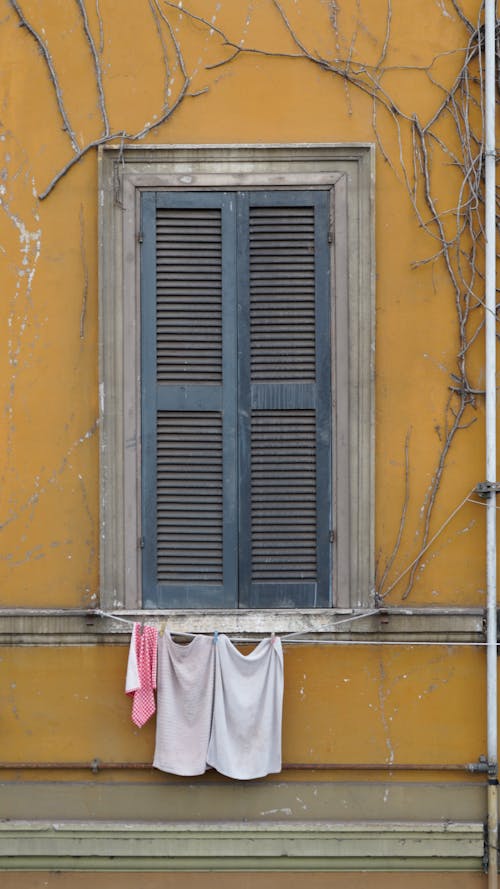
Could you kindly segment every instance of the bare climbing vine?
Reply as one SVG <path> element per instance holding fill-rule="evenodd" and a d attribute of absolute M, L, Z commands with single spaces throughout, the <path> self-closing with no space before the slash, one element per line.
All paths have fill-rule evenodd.
<path fill-rule="evenodd" d="M 331 50 L 326 56 L 310 45 L 302 35 L 293 9 L 282 0 L 266 0 L 276 14 L 276 31 L 281 47 L 285 36 L 289 49 L 276 50 L 243 42 L 241 35 L 228 33 L 217 24 L 215 15 L 210 19 L 173 0 L 148 0 L 147 6 L 158 41 L 164 75 L 163 104 L 154 118 L 133 131 L 119 125 L 113 128 L 106 98 L 106 80 L 102 61 L 105 27 L 98 1 L 95 6 L 99 35 L 93 36 L 85 0 L 74 0 L 87 46 L 101 123 L 101 133 L 85 142 L 80 141 L 65 104 L 60 78 L 50 48 L 50 42 L 28 19 L 19 0 L 9 0 L 21 25 L 38 47 L 51 82 L 63 128 L 68 138 L 69 158 L 39 194 L 40 201 L 47 198 L 61 180 L 92 149 L 112 141 L 138 142 L 167 122 L 186 99 L 207 90 L 192 91 L 195 70 L 189 71 L 179 35 L 179 24 L 196 28 L 217 58 L 203 67 L 206 72 L 237 64 L 240 58 L 251 56 L 288 59 L 294 63 L 314 66 L 344 85 L 347 103 L 353 90 L 362 93 L 371 101 L 373 133 L 382 156 L 404 183 L 418 223 L 434 245 L 431 257 L 414 264 L 443 262 L 452 288 L 456 329 L 456 361 L 450 377 L 436 465 L 421 510 L 419 548 L 400 595 L 403 600 L 410 596 L 423 555 L 429 544 L 433 517 L 450 451 L 459 433 L 474 423 L 477 400 L 485 394 L 474 382 L 470 362 L 471 350 L 483 327 L 484 253 L 484 173 L 483 100 L 484 8 L 480 2 L 477 21 L 469 20 L 458 0 L 448 0 L 463 27 L 464 42 L 453 54 L 459 62 L 452 82 L 441 83 L 436 72 L 439 56 L 426 67 L 405 67 L 426 78 L 442 97 L 426 119 L 394 100 L 387 82 L 395 68 L 387 64 L 391 46 L 392 2 L 386 0 L 380 53 L 372 63 L 358 61 L 354 48 L 357 35 L 353 32 L 347 52 L 341 52 L 339 40 L 339 3 L 330 2 L 328 19 L 331 30 Z M 410 433 L 405 440 L 404 490 L 400 521 L 393 549 L 379 567 L 375 597 L 379 603 L 395 588 L 390 575 L 400 550 L 408 514 L 410 475 Z M 435 156 L 446 160 L 457 176 L 456 205 L 441 210 L 439 198 L 439 165 L 435 163 Z M 380 123 L 381 114 L 394 127 L 399 148 L 397 157 L 390 156 L 384 145 Z"/>
<path fill-rule="evenodd" d="M 66 108 L 55 64 L 46 41 L 27 19 L 18 0 L 9 0 L 18 17 L 21 27 L 25 28 L 35 41 L 45 62 L 55 93 L 58 109 L 63 122 L 63 129 L 67 134 L 73 150 L 73 155 L 38 196 L 40 200 L 46 199 L 61 179 L 91 150 L 112 141 L 134 142 L 142 139 L 169 119 L 187 96 L 197 95 L 189 92 L 190 82 L 181 48 L 174 31 L 167 18 L 161 11 L 159 2 L 152 0 L 150 4 L 161 38 L 167 74 L 168 72 L 168 57 L 161 22 L 165 23 L 171 42 L 177 68 L 180 72 L 180 85 L 174 98 L 170 101 L 166 95 L 161 111 L 152 122 L 145 122 L 141 128 L 133 132 L 124 128 L 110 131 L 109 121 L 103 84 L 102 63 L 90 30 L 84 0 L 76 0 L 82 19 L 82 25 L 92 58 L 103 128 L 102 134 L 82 145 L 78 141 Z"/>

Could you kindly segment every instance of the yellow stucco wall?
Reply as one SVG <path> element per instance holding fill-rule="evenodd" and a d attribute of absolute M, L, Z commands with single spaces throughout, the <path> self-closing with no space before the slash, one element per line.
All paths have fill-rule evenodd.
<path fill-rule="evenodd" d="M 376 763 L 390 761 L 409 763 L 463 763 L 476 760 L 484 748 L 485 710 L 481 652 L 469 648 L 465 653 L 446 648 L 388 648 L 357 646 L 352 649 L 301 646 L 285 648 L 285 688 L 283 745 L 284 763 Z M 1 648 L 2 686 L 2 761 L 53 761 L 62 760 L 90 762 L 95 756 L 106 762 L 151 761 L 154 744 L 154 720 L 139 730 L 130 721 L 130 700 L 122 693 L 127 651 L 122 647 L 89 646 L 64 648 Z"/>
<path fill-rule="evenodd" d="M 423 534 L 423 514 L 446 434 L 445 415 L 458 349 L 455 297 L 443 259 L 414 267 L 440 250 L 440 243 L 420 226 L 405 183 L 400 157 L 412 173 L 410 118 L 430 119 L 460 69 L 468 33 L 451 2 L 397 0 L 389 17 L 381 0 L 282 2 L 297 43 L 273 0 L 194 0 L 185 6 L 223 31 L 238 46 L 252 50 L 219 67 L 210 67 L 232 55 L 220 32 L 163 4 L 153 7 L 168 17 L 191 79 L 188 94 L 168 121 L 149 133 L 144 141 L 159 144 L 349 142 L 377 143 L 375 208 L 376 260 L 376 552 L 379 578 L 396 542 L 405 492 L 405 439 L 408 432 L 409 497 L 401 543 L 386 582 L 387 588 L 418 554 Z M 96 148 L 89 150 L 43 201 L 38 197 L 74 154 L 60 115 L 45 59 L 10 2 L 0 0 L 0 299 L 1 495 L 0 607 L 82 608 L 99 604 L 99 509 L 97 187 Z M 361 762 L 466 763 L 485 752 L 484 659 L 481 648 L 433 647 L 313 647 L 287 648 L 283 758 L 290 763 Z M 125 647 L 5 647 L 0 650 L 1 761 L 147 760 L 152 757 L 153 725 L 139 732 L 129 723 L 130 704 L 122 692 L 126 654 Z M 88 2 L 88 19 L 99 57 L 111 131 L 137 132 L 162 112 L 164 78 L 162 47 L 150 6 L 118 0 Z M 103 135 L 92 57 L 77 4 L 56 0 L 24 0 L 20 8 L 47 48 L 79 147 Z M 485 602 L 484 506 L 466 502 L 424 558 L 405 606 L 483 607 Z M 431 524 L 432 534 L 483 477 L 484 413 L 481 395 L 462 420 L 471 427 L 458 432 L 447 455 Z M 405 113 L 398 120 L 376 103 L 361 89 L 315 63 L 318 54 L 335 64 L 350 56 L 357 66 L 352 81 L 378 77 L 377 63 L 386 68 L 380 90 Z M 439 211 L 455 208 L 461 178 L 435 140 L 432 149 L 432 184 Z M 482 336 L 470 348 L 469 376 L 473 389 L 484 386 Z M 445 115 L 437 131 L 451 153 L 459 147 L 450 116 Z M 339 780 L 341 773 L 294 774 L 296 780 Z M 6 886 L 55 885 L 27 877 L 9 877 Z M 482 879 L 450 877 L 445 886 L 479 886 Z M 172 71 L 171 100 L 177 96 L 181 81 L 179 58 Z M 390 605 L 402 605 L 403 581 L 386 598 Z M 463 0 L 462 8 L 475 21 L 479 3 Z M 365 885 L 352 877 L 335 877 L 338 887 Z M 431 774 L 431 782 L 453 782 L 454 773 Z M 31 773 L 8 774 L 20 781 L 38 779 Z M 443 220 L 448 232 L 455 225 L 452 213 Z M 480 307 L 472 317 L 469 334 L 480 319 Z M 300 58 L 302 45 L 313 58 Z M 163 24 L 164 41 L 174 46 Z M 145 780 L 140 772 L 126 780 Z M 421 208 L 422 178 L 417 188 Z"/>
<path fill-rule="evenodd" d="M 33 38 L 5 1 L 2 28 L 2 254 L 4 348 L 1 380 L 3 405 L 2 606 L 84 607 L 95 600 L 98 592 L 97 265 L 96 151 L 91 149 L 42 203 L 36 198 L 74 155 L 59 114 L 47 68 Z M 405 435 L 411 430 L 409 449 L 410 495 L 405 532 L 390 580 L 416 556 L 422 532 L 420 513 L 439 457 L 451 373 L 456 371 L 457 337 L 454 297 L 443 261 L 412 268 L 413 264 L 434 255 L 439 245 L 418 225 L 399 163 L 398 131 L 388 113 L 379 107 L 374 130 L 372 98 L 306 59 L 284 59 L 249 53 L 222 67 L 206 69 L 229 55 L 219 35 L 169 9 L 192 78 L 190 92 L 207 91 L 193 98 L 188 96 L 165 124 L 150 132 L 145 141 L 169 144 L 225 142 L 380 142 L 376 167 L 377 321 L 376 364 L 376 548 L 381 567 L 395 544 L 404 492 Z M 459 68 L 466 34 L 457 14 L 430 1 L 424 13 L 409 2 L 393 9 L 382 89 L 409 115 L 431 116 L 444 96 L 423 71 L 406 71 L 405 66 L 426 67 L 439 55 L 432 69 L 436 81 L 451 83 Z M 162 54 L 151 14 L 102 2 L 104 41 L 101 65 L 111 130 L 138 130 L 161 112 Z M 75 3 L 28 3 L 21 10 L 45 38 L 79 146 L 84 146 L 102 134 L 92 60 Z M 484 508 L 466 503 L 434 547 L 416 580 L 410 604 L 477 606 L 484 605 Z M 304 10 L 294 3 L 293 19 L 302 40 L 330 59 L 352 44 L 355 61 L 376 65 L 384 41 L 386 22 L 377 3 L 343 3 L 338 10 L 339 34 L 328 24 L 328 4 L 316 3 Z M 483 407 L 481 397 L 464 419 L 475 424 L 454 439 L 441 485 L 432 525 L 434 531 L 482 477 Z M 295 46 L 272 2 L 214 5 L 217 26 L 249 46 L 293 55 Z M 459 179 L 446 157 L 435 148 L 432 160 L 433 186 L 439 208 L 453 209 Z M 480 341 L 471 349 L 470 380 L 475 389 L 483 387 Z M 408 125 L 400 120 L 402 150 L 410 170 Z M 444 122 L 440 132 L 452 151 L 456 149 L 453 129 Z M 94 8 L 87 12 L 97 44 L 99 32 Z M 387 600 L 398 604 L 404 587 L 400 584 Z M 472 17 L 475 3 L 464 4 Z"/>

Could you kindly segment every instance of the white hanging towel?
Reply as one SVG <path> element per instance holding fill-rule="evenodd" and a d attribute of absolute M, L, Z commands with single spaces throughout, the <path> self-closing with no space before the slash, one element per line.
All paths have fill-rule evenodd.
<path fill-rule="evenodd" d="M 226 776 L 238 779 L 252 779 L 281 771 L 281 741 L 283 686 L 283 656 L 281 642 L 278 637 L 262 640 L 251 653 L 244 655 L 238 651 L 227 636 L 220 634 L 215 646 L 215 680 L 213 721 L 207 757 L 207 763 Z"/>
<path fill-rule="evenodd" d="M 158 638 L 158 649 L 157 710 L 156 741 L 153 766 L 161 770 L 183 776 L 203 774 L 206 770 L 206 757 L 211 725 L 213 701 L 215 648 L 212 638 L 197 634 L 188 644 L 177 644 L 167 631 Z"/>

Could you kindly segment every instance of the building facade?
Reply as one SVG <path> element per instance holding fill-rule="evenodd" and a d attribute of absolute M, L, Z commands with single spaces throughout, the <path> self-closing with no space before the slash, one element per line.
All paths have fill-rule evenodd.
<path fill-rule="evenodd" d="M 0 692 L 2 719 L 0 865 L 8 889 L 78 886 L 169 885 L 299 886 L 306 876 L 313 887 L 430 886 L 470 889 L 487 884 L 486 792 L 485 501 L 476 488 L 485 478 L 484 276 L 483 13 L 477 0 L 408 2 L 269 0 L 120 3 L 115 0 L 1 0 L 0 257 L 3 298 Z M 228 633 L 245 652 L 272 632 L 284 639 L 283 771 L 255 781 L 235 781 L 213 772 L 187 779 L 152 769 L 155 723 L 134 727 L 124 686 L 131 625 L 135 620 L 181 633 Z"/>

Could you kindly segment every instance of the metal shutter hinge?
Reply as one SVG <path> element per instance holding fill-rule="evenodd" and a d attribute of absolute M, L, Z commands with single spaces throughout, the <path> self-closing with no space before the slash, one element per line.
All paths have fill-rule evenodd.
<path fill-rule="evenodd" d="M 138 538 L 138 548 L 143 549 L 144 549 L 145 545 L 145 540 L 144 536 L 142 536 Z"/>
<path fill-rule="evenodd" d="M 335 540 L 335 532 L 334 530 L 330 530 L 329 533 L 329 539 L 330 543 L 333 543 Z"/>
<path fill-rule="evenodd" d="M 139 231 L 137 237 L 138 243 L 141 244 L 142 244 L 144 239 L 142 231 Z"/>

